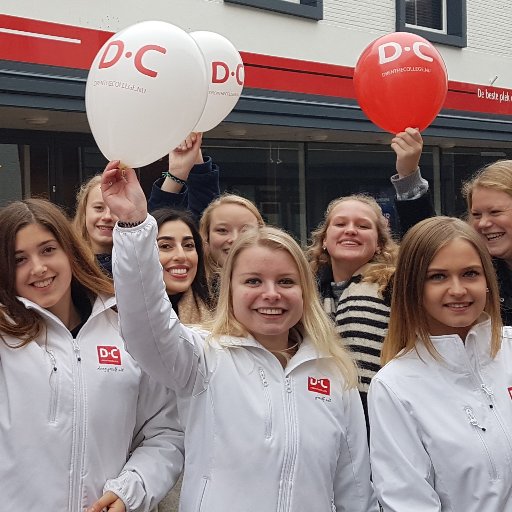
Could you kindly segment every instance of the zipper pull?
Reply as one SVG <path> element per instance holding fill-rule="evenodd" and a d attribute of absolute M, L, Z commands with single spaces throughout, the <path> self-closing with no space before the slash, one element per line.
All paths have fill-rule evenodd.
<path fill-rule="evenodd" d="M 73 342 L 73 349 L 74 351 L 78 362 L 81 362 L 80 348 L 79 347 L 76 343 L 74 339 Z"/>
<path fill-rule="evenodd" d="M 493 391 L 489 387 L 482 383 L 481 388 L 487 396 L 491 402 L 495 401 L 494 400 L 494 396 Z M 489 405 L 490 409 L 493 409 L 493 403 L 491 403 Z"/>
<path fill-rule="evenodd" d="M 47 352 L 51 360 L 52 370 L 52 372 L 57 372 L 56 359 L 54 355 L 52 351 L 47 350 Z"/>
<path fill-rule="evenodd" d="M 292 391 L 290 382 L 290 378 L 288 377 L 285 378 L 285 383 L 286 391 L 289 393 L 293 392 Z"/>
<path fill-rule="evenodd" d="M 268 382 L 267 382 L 265 374 L 263 368 L 262 369 L 260 366 L 259 371 L 260 378 L 264 387 L 268 387 Z"/>
<path fill-rule="evenodd" d="M 473 426 L 480 429 L 485 432 L 486 428 L 480 425 L 477 420 L 474 414 L 472 409 L 466 406 L 465 411 L 469 419 L 469 423 Z"/>

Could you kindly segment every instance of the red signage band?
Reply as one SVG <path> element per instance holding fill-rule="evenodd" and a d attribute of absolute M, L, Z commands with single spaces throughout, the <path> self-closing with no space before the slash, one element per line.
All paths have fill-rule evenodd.
<path fill-rule="evenodd" d="M 3 60 L 88 70 L 96 54 L 113 33 L 105 31 L 0 14 L 0 59 Z M 353 80 L 354 69 L 350 67 L 244 52 L 240 52 L 244 63 L 245 73 L 245 87 L 320 96 L 355 99 Z M 504 115 L 512 115 L 512 89 L 499 88 L 490 86 L 449 81 L 448 94 L 443 108 L 447 109 Z"/>

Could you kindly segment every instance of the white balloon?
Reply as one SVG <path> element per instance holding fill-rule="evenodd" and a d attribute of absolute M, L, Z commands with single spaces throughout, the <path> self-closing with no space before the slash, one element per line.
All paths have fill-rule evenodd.
<path fill-rule="evenodd" d="M 88 75 L 85 98 L 87 115 L 91 130 L 98 146 L 108 160 L 118 160 L 131 167 L 139 167 L 154 162 L 168 153 L 169 149 L 176 146 L 193 130 L 201 116 L 207 99 L 208 83 L 202 54 L 194 40 L 183 30 L 173 25 L 159 21 L 146 21 L 129 27 L 117 33 L 106 42 L 95 57 Z"/>
<path fill-rule="evenodd" d="M 232 110 L 236 104 L 242 92 L 244 81 L 244 68 L 242 59 L 239 53 L 230 41 L 224 37 L 216 33 L 204 31 L 190 32 L 191 37 L 195 40 L 202 52 L 205 60 L 209 86 L 207 102 L 202 115 L 194 130 L 196 132 L 205 132 L 217 126 Z"/>

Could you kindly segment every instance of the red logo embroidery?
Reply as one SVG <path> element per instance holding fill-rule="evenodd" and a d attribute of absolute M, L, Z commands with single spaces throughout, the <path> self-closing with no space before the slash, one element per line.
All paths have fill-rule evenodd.
<path fill-rule="evenodd" d="M 508 391 L 511 399 L 512 399 L 512 387 L 508 387 Z"/>
<path fill-rule="evenodd" d="M 314 392 L 326 395 L 330 395 L 330 382 L 328 378 L 317 379 L 312 377 L 308 377 L 308 390 Z"/>
<path fill-rule="evenodd" d="M 121 365 L 121 357 L 120 352 L 118 347 L 114 346 L 97 346 L 98 358 L 100 364 Z"/>

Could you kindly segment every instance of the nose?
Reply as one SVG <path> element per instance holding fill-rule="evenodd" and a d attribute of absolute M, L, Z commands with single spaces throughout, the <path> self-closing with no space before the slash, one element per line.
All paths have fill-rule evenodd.
<path fill-rule="evenodd" d="M 228 233 L 227 242 L 231 244 L 235 242 L 238 237 L 240 233 L 238 229 L 235 228 Z"/>
<path fill-rule="evenodd" d="M 178 244 L 173 252 L 172 256 L 173 260 L 180 261 L 184 261 L 186 257 L 182 246 Z"/>
<path fill-rule="evenodd" d="M 353 223 L 348 223 L 345 227 L 345 234 L 357 234 L 357 228 L 355 224 Z"/>
<path fill-rule="evenodd" d="M 267 300 L 273 301 L 278 300 L 282 297 L 275 283 L 266 283 L 264 286 L 263 294 L 263 298 Z"/>
<path fill-rule="evenodd" d="M 452 295 L 457 296 L 461 296 L 465 294 L 466 292 L 466 288 L 463 284 L 458 278 L 455 278 L 451 280 L 449 291 Z"/>
<path fill-rule="evenodd" d="M 479 219 L 477 219 L 476 224 L 476 228 L 480 230 L 490 226 L 492 222 L 489 215 L 483 213 Z"/>
<path fill-rule="evenodd" d="M 113 217 L 109 207 L 106 206 L 104 211 L 103 214 L 103 218 L 108 220 L 111 221 L 112 221 Z"/>
<path fill-rule="evenodd" d="M 40 258 L 36 257 L 32 259 L 32 266 L 31 273 L 34 275 L 38 276 L 42 275 L 47 271 L 47 267 Z"/>

